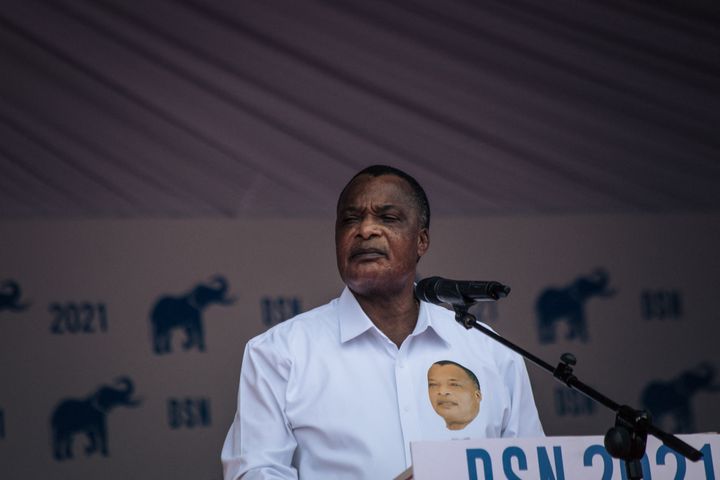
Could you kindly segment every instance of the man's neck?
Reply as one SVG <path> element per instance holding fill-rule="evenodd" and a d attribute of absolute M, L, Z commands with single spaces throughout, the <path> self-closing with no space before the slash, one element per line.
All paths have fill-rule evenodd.
<path fill-rule="evenodd" d="M 365 313 L 375 325 L 382 332 L 399 348 L 403 342 L 414 330 L 417 322 L 419 311 L 419 303 L 411 290 L 401 295 L 397 295 L 389 297 L 379 296 L 365 296 L 354 294 L 358 302 Z"/>

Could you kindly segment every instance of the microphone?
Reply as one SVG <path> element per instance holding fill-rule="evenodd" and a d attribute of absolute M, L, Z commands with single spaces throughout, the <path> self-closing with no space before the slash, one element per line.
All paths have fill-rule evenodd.
<path fill-rule="evenodd" d="M 495 281 L 462 281 L 446 279 L 436 276 L 420 280 L 416 285 L 414 290 L 417 297 L 421 300 L 435 304 L 465 305 L 480 301 L 493 301 L 507 296 L 510 292 L 511 288 Z"/>

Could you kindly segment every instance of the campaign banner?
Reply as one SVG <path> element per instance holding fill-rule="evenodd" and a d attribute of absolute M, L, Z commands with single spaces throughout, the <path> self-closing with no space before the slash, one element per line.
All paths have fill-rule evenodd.
<path fill-rule="evenodd" d="M 344 288 L 336 267 L 333 219 L 249 219 L 0 221 L 0 477 L 4 480 L 44 478 L 114 480 L 179 478 L 221 480 L 220 450 L 237 408 L 238 379 L 247 340 L 292 317 L 336 298 Z M 418 279 L 435 276 L 451 279 L 496 281 L 512 287 L 511 295 L 496 302 L 477 302 L 469 311 L 507 339 L 554 365 L 568 351 L 577 357 L 574 373 L 585 383 L 618 402 L 651 412 L 655 426 L 681 435 L 718 430 L 720 426 L 720 323 L 718 300 L 720 214 L 550 216 L 433 218 L 431 249 L 418 264 Z M 547 372 L 527 362 L 534 397 L 545 433 L 557 437 L 606 431 L 612 421 L 600 405 L 554 380 Z M 535 476 L 513 467 L 523 479 Z"/>
<path fill-rule="evenodd" d="M 520 480 L 538 479 L 549 480 L 581 479 L 586 480 L 628 480 L 623 461 L 611 457 L 603 445 L 604 436 L 570 436 L 564 437 L 486 439 L 412 442 L 413 480 L 491 480 L 495 479 Z M 715 480 L 715 471 L 720 472 L 720 434 L 691 434 L 678 437 L 702 452 L 703 458 L 696 462 L 690 461 L 653 437 L 648 438 L 646 452 L 641 462 L 645 480 Z"/>

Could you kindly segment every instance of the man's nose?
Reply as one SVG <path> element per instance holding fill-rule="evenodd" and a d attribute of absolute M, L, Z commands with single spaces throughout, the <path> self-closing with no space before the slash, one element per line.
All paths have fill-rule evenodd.
<path fill-rule="evenodd" d="M 375 219 L 370 216 L 364 217 L 360 223 L 358 233 L 362 238 L 367 239 L 371 237 L 379 234 L 379 228 L 378 224 Z"/>

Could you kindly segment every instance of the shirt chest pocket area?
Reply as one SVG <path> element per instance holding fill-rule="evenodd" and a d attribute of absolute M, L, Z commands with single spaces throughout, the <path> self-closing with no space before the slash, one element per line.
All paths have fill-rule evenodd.
<path fill-rule="evenodd" d="M 394 379 L 385 377 L 377 366 L 366 364 L 329 359 L 322 362 L 311 362 L 294 371 L 288 383 L 285 410 L 289 423 L 293 429 L 312 428 L 322 425 L 326 430 L 339 429 L 347 429 L 349 423 L 358 423 L 368 426 L 374 424 L 379 425 L 387 421 L 386 417 L 388 410 L 396 410 L 396 397 Z"/>

